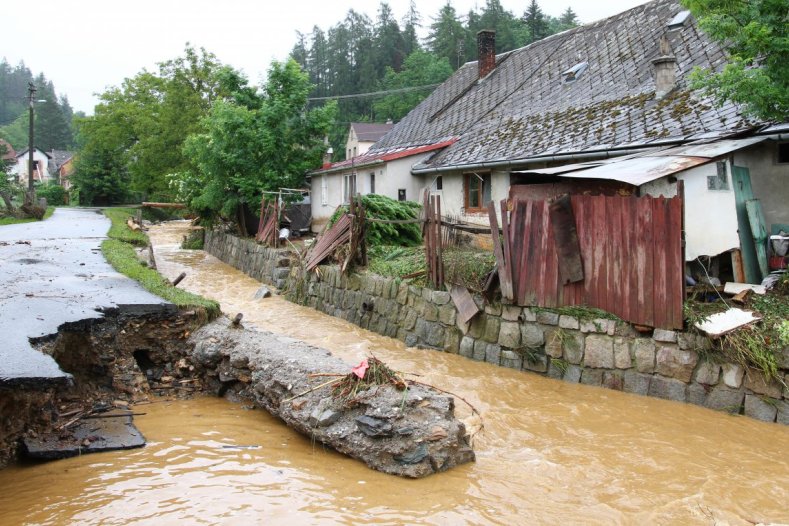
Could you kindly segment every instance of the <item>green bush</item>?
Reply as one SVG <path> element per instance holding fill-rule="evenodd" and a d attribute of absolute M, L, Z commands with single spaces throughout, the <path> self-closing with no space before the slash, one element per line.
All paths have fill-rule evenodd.
<path fill-rule="evenodd" d="M 36 194 L 38 198 L 46 198 L 48 205 L 57 206 L 61 206 L 65 204 L 65 198 L 66 192 L 64 188 L 58 184 L 53 182 L 49 182 L 36 187 Z"/>
<path fill-rule="evenodd" d="M 368 220 L 366 240 L 369 246 L 384 246 L 388 245 L 403 246 L 415 246 L 422 243 L 421 227 L 419 223 L 401 224 L 382 223 Z M 361 197 L 368 219 L 393 220 L 410 220 L 418 218 L 421 207 L 418 203 L 407 201 L 398 201 L 382 195 L 368 194 Z M 343 213 L 349 211 L 347 206 L 337 207 L 328 224 L 333 225 Z"/>

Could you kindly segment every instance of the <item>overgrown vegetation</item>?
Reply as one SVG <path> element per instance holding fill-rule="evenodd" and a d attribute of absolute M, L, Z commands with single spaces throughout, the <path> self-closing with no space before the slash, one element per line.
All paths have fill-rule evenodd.
<path fill-rule="evenodd" d="M 118 207 L 119 208 L 108 208 L 104 209 L 104 213 L 111 221 L 111 226 L 107 235 L 109 238 L 128 243 L 132 245 L 143 247 L 149 244 L 148 237 L 141 231 L 133 231 L 127 225 L 127 220 L 136 215 L 138 209 Z"/>
<path fill-rule="evenodd" d="M 188 236 L 184 236 L 181 246 L 182 249 L 191 250 L 200 250 L 204 248 L 205 231 L 202 228 L 191 231 Z"/>
<path fill-rule="evenodd" d="M 421 286 L 425 286 L 426 257 L 422 246 L 413 247 L 391 246 L 374 246 L 368 251 L 369 261 L 368 270 L 377 274 L 388 277 L 402 278 L 406 276 L 415 275 L 410 282 Z M 449 282 L 461 284 L 474 291 L 482 291 L 488 274 L 493 269 L 495 262 L 495 256 L 487 251 L 474 249 L 467 247 L 445 247 L 443 251 L 443 257 L 447 278 Z"/>
<path fill-rule="evenodd" d="M 148 291 L 159 296 L 181 308 L 199 308 L 205 309 L 210 319 L 220 315 L 220 307 L 218 302 L 204 298 L 173 286 L 155 270 L 150 268 L 138 258 L 135 246 L 148 246 L 148 238 L 144 233 L 137 231 L 131 231 L 126 224 L 126 220 L 135 213 L 135 209 L 125 208 L 104 209 L 105 214 L 112 220 L 112 226 L 108 234 L 109 239 L 104 241 L 101 246 L 103 255 L 115 270 L 138 282 Z"/>
<path fill-rule="evenodd" d="M 598 319 L 608 319 L 618 321 L 621 319 L 613 314 L 604 310 L 583 305 L 567 306 L 553 308 L 535 307 L 531 308 L 536 312 L 548 312 L 575 317 L 582 322 L 592 321 Z"/>
<path fill-rule="evenodd" d="M 753 311 L 762 318 L 760 322 L 739 328 L 713 341 L 712 353 L 716 353 L 745 367 L 759 370 L 765 377 L 783 383 L 783 380 L 778 373 L 778 359 L 785 346 L 789 345 L 789 327 L 786 322 L 789 318 L 789 296 L 781 293 L 780 285 L 764 295 L 753 294 L 748 298 L 745 308 Z M 713 314 L 727 310 L 729 306 L 721 301 L 711 302 L 687 301 L 684 306 L 685 319 L 689 328 L 694 327 L 696 323 L 702 322 Z"/>
<path fill-rule="evenodd" d="M 368 220 L 366 238 L 368 246 L 373 247 L 388 246 L 411 247 L 422 243 L 421 227 L 419 223 L 408 223 L 404 224 L 386 223 L 379 221 L 405 221 L 414 220 L 418 218 L 421 207 L 418 203 L 407 201 L 398 201 L 382 195 L 372 194 L 360 196 Z M 337 207 L 328 224 L 333 225 L 342 215 L 348 211 L 348 205 Z"/>

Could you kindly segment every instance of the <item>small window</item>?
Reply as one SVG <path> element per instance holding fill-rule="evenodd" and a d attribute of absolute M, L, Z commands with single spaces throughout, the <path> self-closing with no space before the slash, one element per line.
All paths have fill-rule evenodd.
<path fill-rule="evenodd" d="M 682 28 L 685 24 L 691 13 L 687 10 L 683 10 L 678 13 L 668 24 L 668 29 L 673 30 Z"/>
<path fill-rule="evenodd" d="M 439 175 L 436 179 L 436 190 L 442 190 L 443 188 L 442 176 Z"/>
<path fill-rule="evenodd" d="M 370 182 L 369 193 L 374 194 L 375 192 L 375 173 L 371 171 L 370 176 Z"/>
<path fill-rule="evenodd" d="M 473 173 L 469 174 L 465 174 L 464 197 L 465 207 L 467 211 L 475 212 L 482 211 L 486 203 L 491 200 L 491 183 L 490 174 L 484 174 Z"/>
<path fill-rule="evenodd" d="M 351 199 L 356 195 L 356 172 L 344 175 L 344 191 L 343 193 L 344 203 L 350 203 Z"/>
<path fill-rule="evenodd" d="M 707 178 L 708 190 L 728 190 L 729 188 L 726 167 L 726 163 L 721 161 L 716 163 L 717 174 L 713 176 L 708 176 Z"/>
<path fill-rule="evenodd" d="M 562 78 L 562 82 L 566 84 L 574 82 L 587 70 L 589 65 L 588 62 L 581 62 L 570 68 L 566 70 L 561 73 Z"/>
<path fill-rule="evenodd" d="M 398 201 L 406 201 L 406 189 L 398 189 Z"/>
<path fill-rule="evenodd" d="M 328 206 L 328 184 L 327 177 L 325 174 L 321 176 L 321 202 L 322 206 Z"/>
<path fill-rule="evenodd" d="M 777 146 L 777 163 L 781 164 L 785 164 L 789 163 L 789 141 L 784 143 L 779 143 Z"/>

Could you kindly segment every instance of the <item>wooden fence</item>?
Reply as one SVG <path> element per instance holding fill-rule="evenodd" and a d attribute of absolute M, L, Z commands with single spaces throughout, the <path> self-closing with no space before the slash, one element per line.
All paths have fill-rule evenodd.
<path fill-rule="evenodd" d="M 684 257 L 682 245 L 682 198 L 574 195 L 565 197 L 566 205 L 564 209 L 555 202 L 516 199 L 501 202 L 503 236 L 499 239 L 499 228 L 492 202 L 489 209 L 503 297 L 523 306 L 554 307 L 584 305 L 605 310 L 633 323 L 660 328 L 681 329 L 683 325 L 684 275 Z"/>

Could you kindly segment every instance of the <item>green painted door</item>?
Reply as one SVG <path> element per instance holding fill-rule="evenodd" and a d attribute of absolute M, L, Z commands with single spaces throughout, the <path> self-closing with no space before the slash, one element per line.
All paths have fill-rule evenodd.
<path fill-rule="evenodd" d="M 767 240 L 768 236 L 767 232 L 766 223 L 762 207 L 759 199 L 746 200 L 746 205 L 752 237 L 754 242 L 756 255 L 759 267 L 760 277 L 763 278 L 769 273 L 767 250 Z"/>
<path fill-rule="evenodd" d="M 746 202 L 754 199 L 749 172 L 748 168 L 732 165 L 732 177 L 735 194 L 735 202 L 738 224 L 738 230 L 746 281 L 753 284 L 761 283 L 761 273 L 756 253 L 756 249 L 750 225 Z"/>

